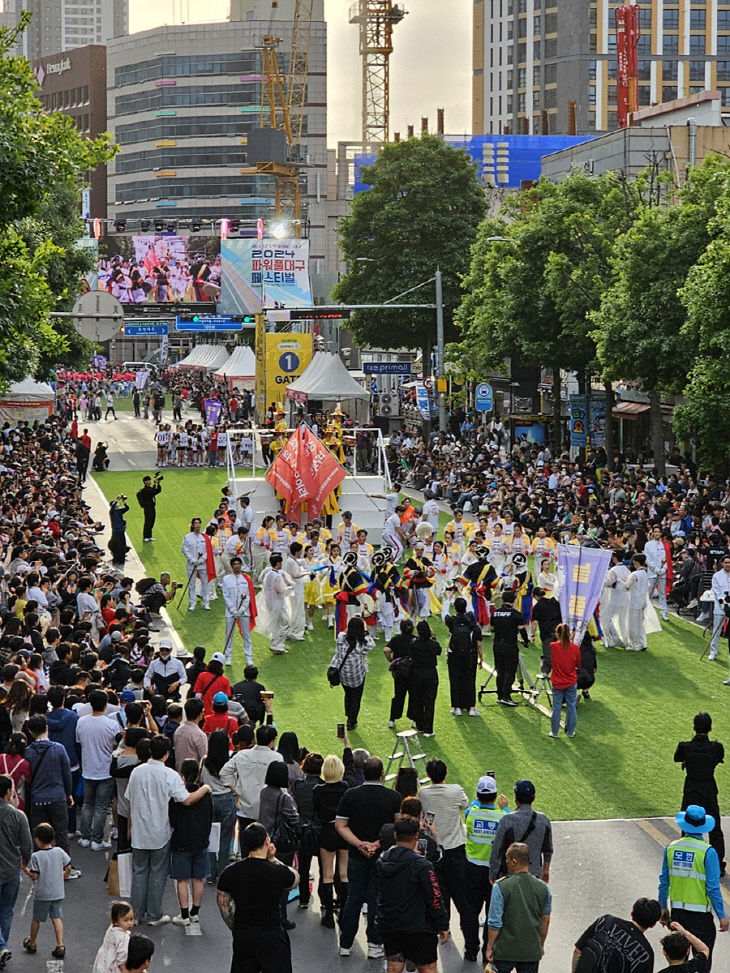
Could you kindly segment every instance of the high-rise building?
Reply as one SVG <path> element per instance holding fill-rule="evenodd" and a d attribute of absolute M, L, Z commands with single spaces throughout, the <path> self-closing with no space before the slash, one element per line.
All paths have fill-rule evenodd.
<path fill-rule="evenodd" d="M 260 19 L 156 28 L 108 43 L 108 128 L 121 149 L 109 166 L 109 219 L 125 221 L 128 227 L 142 221 L 202 225 L 204 233 L 222 219 L 234 220 L 255 233 L 257 218 L 273 223 L 276 194 L 272 175 L 256 173 L 247 158 L 249 133 L 261 125 L 262 75 L 262 40 L 265 33 L 280 36 L 279 59 L 282 70 L 286 72 L 291 41 L 292 0 L 281 0 L 272 13 L 271 3 L 246 3 Z M 327 177 L 326 27 L 322 0 L 316 0 L 310 34 L 308 68 L 302 139 L 298 155 L 302 164 L 302 196 L 307 218 L 312 273 L 324 272 Z"/>
<path fill-rule="evenodd" d="M 32 14 L 30 24 L 19 44 L 19 52 L 34 60 L 47 57 L 55 52 L 66 51 L 89 45 L 104 44 L 111 38 L 129 33 L 129 0 L 5 0 L 0 20 L 4 26 L 11 26 L 17 23 L 21 11 L 26 10 Z"/>
<path fill-rule="evenodd" d="M 474 0 L 473 29 L 473 130 L 475 134 L 510 132 L 514 134 L 568 133 L 574 114 L 577 132 L 607 131 L 616 127 L 616 61 L 615 0 Z M 724 106 L 730 106 L 730 0 L 648 0 L 640 5 L 641 35 L 638 42 L 638 107 L 644 107 L 712 89 L 720 89 Z"/>

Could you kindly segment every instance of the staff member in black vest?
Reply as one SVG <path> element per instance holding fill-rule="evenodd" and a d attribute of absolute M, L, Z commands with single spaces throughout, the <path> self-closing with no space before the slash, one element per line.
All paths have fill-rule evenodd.
<path fill-rule="evenodd" d="M 682 811 L 692 804 L 704 807 L 706 812 L 714 818 L 715 825 L 709 836 L 709 843 L 716 850 L 720 864 L 721 876 L 725 874 L 725 846 L 718 800 L 718 788 L 714 776 L 715 767 L 724 761 L 724 746 L 719 742 L 708 739 L 712 729 L 711 715 L 705 712 L 700 712 L 694 717 L 693 726 L 695 735 L 692 740 L 678 743 L 674 756 L 674 761 L 680 763 L 686 773 L 682 801 Z"/>
<path fill-rule="evenodd" d="M 153 481 L 149 475 L 143 477 L 143 486 L 137 493 L 137 499 L 144 512 L 143 537 L 143 542 L 150 542 L 155 541 L 152 532 L 156 517 L 156 497 L 160 494 L 162 489 L 161 482 L 163 478 L 161 474 L 156 473 Z"/>
<path fill-rule="evenodd" d="M 513 592 L 505 592 L 502 599 L 502 605 L 492 613 L 491 624 L 494 634 L 493 650 L 496 673 L 497 699 L 500 704 L 513 707 L 518 704 L 510 697 L 519 662 L 519 651 L 517 641 L 519 632 L 524 646 L 528 645 L 526 626 L 521 613 L 515 610 L 514 605 L 515 596 Z"/>

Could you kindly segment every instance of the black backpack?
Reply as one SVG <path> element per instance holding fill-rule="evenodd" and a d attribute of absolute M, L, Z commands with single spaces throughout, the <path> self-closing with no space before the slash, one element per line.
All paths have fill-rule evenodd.
<path fill-rule="evenodd" d="M 454 616 L 454 621 L 450 628 L 449 651 L 457 656 L 463 656 L 469 654 L 473 651 L 473 627 L 469 622 L 468 618 L 465 616 Z"/>
<path fill-rule="evenodd" d="M 154 578 L 141 578 L 135 585 L 135 589 L 138 594 L 143 595 L 153 587 L 158 581 Z"/>

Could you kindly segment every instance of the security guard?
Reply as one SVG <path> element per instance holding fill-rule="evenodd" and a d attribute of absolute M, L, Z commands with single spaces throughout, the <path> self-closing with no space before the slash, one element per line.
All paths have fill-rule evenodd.
<path fill-rule="evenodd" d="M 717 765 L 724 762 L 724 747 L 719 741 L 709 739 L 709 735 L 712 731 L 712 722 L 710 714 L 703 712 L 695 714 L 693 725 L 695 735 L 691 740 L 679 742 L 674 755 L 674 762 L 681 763 L 682 769 L 686 771 L 681 808 L 686 808 L 691 804 L 698 804 L 704 807 L 707 812 L 715 818 L 715 827 L 709 835 L 709 842 L 716 851 L 720 862 L 721 876 L 725 874 L 725 845 L 718 802 L 718 787 L 713 774 Z"/>
<path fill-rule="evenodd" d="M 520 633 L 524 646 L 528 645 L 526 626 L 522 614 L 514 609 L 515 593 L 507 590 L 503 596 L 501 607 L 492 613 L 491 623 L 494 634 L 494 642 L 493 647 L 496 676 L 497 699 L 500 704 L 513 707 L 518 704 L 511 698 L 511 692 L 519 662 L 519 651 L 517 643 L 518 632 Z"/>
<path fill-rule="evenodd" d="M 676 815 L 675 820 L 684 833 L 682 837 L 670 843 L 665 850 L 659 882 L 659 901 L 662 908 L 662 922 L 676 921 L 700 939 L 710 950 L 708 972 L 717 930 L 712 916 L 713 909 L 720 921 L 720 932 L 726 932 L 730 924 L 725 914 L 720 885 L 720 863 L 716 852 L 702 836 L 712 831 L 716 822 L 700 805 L 691 805 Z"/>
<path fill-rule="evenodd" d="M 465 811 L 466 828 L 465 911 L 461 918 L 465 944 L 465 959 L 472 962 L 477 960 L 479 948 L 479 921 L 483 907 L 488 915 L 492 886 L 489 875 L 490 854 L 499 821 L 508 809 L 506 796 L 500 795 L 497 799 L 497 785 L 493 776 L 485 775 L 477 782 L 476 799 Z M 482 959 L 485 963 L 488 930 L 485 922 Z"/>

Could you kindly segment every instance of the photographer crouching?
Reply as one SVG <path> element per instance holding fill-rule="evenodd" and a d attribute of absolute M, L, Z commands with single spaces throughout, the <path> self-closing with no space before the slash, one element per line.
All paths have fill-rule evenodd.
<path fill-rule="evenodd" d="M 141 596 L 141 604 L 152 615 L 159 616 L 163 606 L 174 599 L 178 590 L 184 586 L 180 583 L 171 581 L 170 573 L 165 572 L 160 575 L 159 582 L 153 578 L 141 579 L 135 586 L 137 591 Z"/>
<path fill-rule="evenodd" d="M 149 475 L 143 476 L 143 485 L 136 495 L 137 501 L 144 512 L 143 539 L 144 543 L 156 541 L 152 533 L 156 518 L 156 498 L 162 491 L 161 482 L 164 478 L 162 474 L 156 473 L 153 480 Z"/>

